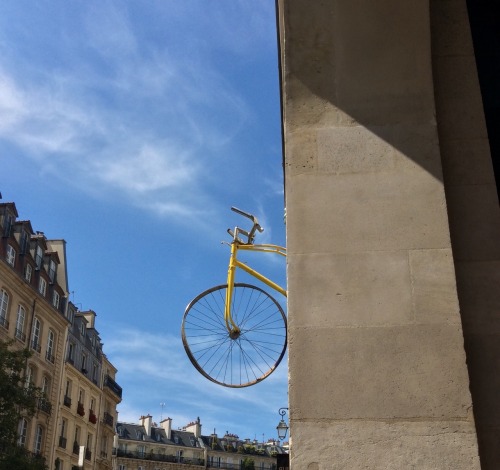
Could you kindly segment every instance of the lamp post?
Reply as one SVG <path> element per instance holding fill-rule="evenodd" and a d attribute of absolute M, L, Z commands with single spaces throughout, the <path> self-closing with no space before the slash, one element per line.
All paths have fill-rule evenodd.
<path fill-rule="evenodd" d="M 281 417 L 281 419 L 279 423 L 276 428 L 278 433 L 278 439 L 281 441 L 285 439 L 289 427 L 283 418 L 286 414 L 289 409 L 289 408 L 284 407 L 279 409 L 279 414 Z"/>

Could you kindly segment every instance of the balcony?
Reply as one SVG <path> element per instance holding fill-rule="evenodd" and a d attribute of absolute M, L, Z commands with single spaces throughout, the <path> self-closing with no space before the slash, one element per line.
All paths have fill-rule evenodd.
<path fill-rule="evenodd" d="M 67 440 L 68 439 L 60 435 L 59 440 L 59 447 L 66 449 Z"/>
<path fill-rule="evenodd" d="M 200 465 L 200 466 L 204 465 L 204 460 L 195 458 L 191 459 L 177 456 L 176 455 L 156 454 L 152 452 L 132 451 L 126 451 L 121 449 L 117 449 L 116 452 L 117 457 L 136 459 L 149 460 L 159 462 L 181 463 L 183 464 Z M 223 467 L 221 463 L 221 468 L 229 468 L 240 469 L 239 465 L 232 467 Z"/>
<path fill-rule="evenodd" d="M 104 386 L 111 390 L 117 397 L 121 399 L 122 397 L 122 388 L 108 375 L 106 375 L 105 378 L 104 382 Z"/>
<path fill-rule="evenodd" d="M 68 407 L 70 408 L 71 406 L 71 402 L 72 404 L 71 398 L 69 396 L 65 395 L 63 400 L 63 404 Z"/>
<path fill-rule="evenodd" d="M 106 459 L 108 458 L 108 453 L 105 451 L 101 450 L 100 455 L 101 458 Z"/>
<path fill-rule="evenodd" d="M 81 416 L 83 417 L 85 415 L 85 411 L 83 403 L 79 402 L 78 401 L 77 409 L 77 413 Z"/>
<path fill-rule="evenodd" d="M 97 422 L 97 417 L 94 412 L 93 410 L 89 410 L 89 422 L 96 424 Z"/>
<path fill-rule="evenodd" d="M 38 409 L 49 415 L 51 414 L 52 405 L 51 404 L 46 398 L 39 398 L 38 401 Z"/>
<path fill-rule="evenodd" d="M 92 454 L 90 450 L 86 449 L 85 452 L 85 459 L 90 461 L 92 456 Z"/>
<path fill-rule="evenodd" d="M 31 341 L 31 345 L 30 343 L 31 349 L 32 349 L 39 353 L 41 352 L 41 348 L 40 344 L 36 341 Z"/>
<path fill-rule="evenodd" d="M 26 335 L 20 330 L 16 328 L 15 331 L 15 338 L 24 343 L 26 340 Z"/>
<path fill-rule="evenodd" d="M 78 455 L 79 453 L 79 447 L 80 449 L 79 443 L 75 441 L 73 445 L 73 453 Z"/>
<path fill-rule="evenodd" d="M 114 419 L 112 415 L 110 413 L 106 412 L 104 412 L 103 419 L 103 423 L 113 428 L 114 423 Z"/>

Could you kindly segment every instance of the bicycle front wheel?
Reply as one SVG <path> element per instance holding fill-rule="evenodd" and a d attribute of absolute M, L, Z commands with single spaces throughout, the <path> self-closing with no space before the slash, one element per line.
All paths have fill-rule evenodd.
<path fill-rule="evenodd" d="M 200 294 L 187 306 L 182 323 L 182 341 L 187 354 L 195 368 L 208 379 L 215 383 L 228 387 L 238 388 L 253 385 L 268 377 L 277 367 L 285 354 L 287 342 L 287 322 L 285 313 L 277 301 L 261 288 L 246 284 L 234 283 L 231 313 L 233 320 L 240 330 L 240 334 L 235 339 L 230 336 L 224 320 L 225 301 L 227 285 L 214 287 Z"/>

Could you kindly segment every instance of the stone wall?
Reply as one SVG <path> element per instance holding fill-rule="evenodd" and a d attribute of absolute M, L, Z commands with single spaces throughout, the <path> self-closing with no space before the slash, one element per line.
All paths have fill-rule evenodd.
<path fill-rule="evenodd" d="M 491 262 L 496 226 L 474 227 L 474 219 L 455 218 L 454 211 L 465 206 L 472 216 L 480 217 L 480 194 L 489 194 L 492 179 L 481 188 L 469 188 L 473 203 L 460 191 L 447 188 L 468 166 L 475 168 L 471 160 L 444 155 L 460 155 L 460 143 L 452 133 L 484 127 L 479 118 L 460 113 L 459 78 L 454 83 L 452 64 L 436 55 L 468 35 L 461 0 L 435 1 L 431 10 L 428 2 L 355 0 L 319 1 L 288 0 L 279 2 L 287 223 L 291 469 L 478 469 L 480 465 L 459 302 L 472 304 L 479 279 L 488 277 L 496 265 Z M 459 247 L 469 245 L 470 230 L 459 224 L 469 224 L 475 232 L 487 232 L 484 259 L 457 261 Z M 482 341 L 487 324 L 494 324 L 492 303 L 471 332 L 470 341 Z M 451 14 L 456 31 L 440 34 Z M 478 307 L 470 305 L 466 318 L 473 318 Z M 488 215 L 496 215 L 487 196 Z M 474 110 L 480 114 L 480 106 L 472 95 Z M 467 83 L 477 95 L 477 82 Z M 484 150 L 484 134 L 470 137 L 479 138 Z M 477 171 L 484 176 L 489 170 L 483 166 Z M 477 329 L 483 328 L 481 337 L 474 336 Z M 456 265 L 460 290 L 457 294 Z M 472 77 L 473 67 L 465 76 Z"/>

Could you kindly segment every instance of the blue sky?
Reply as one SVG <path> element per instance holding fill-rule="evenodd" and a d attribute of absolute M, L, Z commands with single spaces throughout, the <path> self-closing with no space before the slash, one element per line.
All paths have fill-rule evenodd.
<path fill-rule="evenodd" d="M 177 428 L 200 416 L 204 433 L 229 431 L 243 438 L 275 438 L 279 407 L 287 406 L 287 377 L 286 358 L 276 372 L 260 384 L 244 389 L 229 389 L 211 383 L 196 372 L 185 355 L 180 338 L 180 324 L 186 304 L 202 290 L 225 282 L 228 254 L 226 229 L 237 225 L 241 218 L 229 210 L 232 205 L 256 214 L 266 230 L 258 240 L 285 245 L 278 74 L 274 0 L 151 0 L 147 1 L 3 0 L 0 4 L 0 187 L 4 201 L 15 201 L 21 219 L 31 219 L 34 230 L 44 231 L 47 237 L 67 240 L 68 274 L 72 300 L 81 310 L 94 309 L 106 354 L 119 370 L 116 381 L 124 388 L 124 399 L 119 408 L 121 421 L 136 422 L 141 414 L 151 413 L 156 421 L 169 415 Z M 249 260 L 280 283 L 285 284 L 285 261 L 268 255 Z"/>

